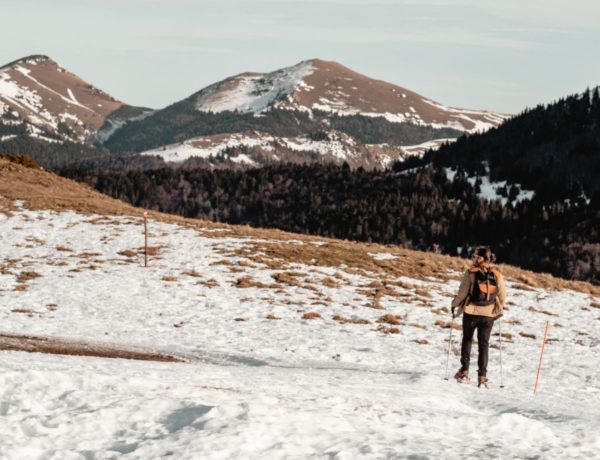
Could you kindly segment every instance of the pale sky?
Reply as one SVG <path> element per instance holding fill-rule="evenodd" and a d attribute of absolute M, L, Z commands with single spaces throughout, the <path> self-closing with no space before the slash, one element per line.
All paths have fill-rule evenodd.
<path fill-rule="evenodd" d="M 312 58 L 333 60 L 365 75 L 399 85 L 447 105 L 512 113 L 600 84 L 600 60 L 597 53 L 600 42 L 600 0 L 149 0 L 0 0 L 3 38 L 0 42 L 0 65 L 30 54 L 46 54 L 82 78 L 128 104 L 160 108 L 182 99 L 216 81 L 246 71 L 268 72 Z"/>

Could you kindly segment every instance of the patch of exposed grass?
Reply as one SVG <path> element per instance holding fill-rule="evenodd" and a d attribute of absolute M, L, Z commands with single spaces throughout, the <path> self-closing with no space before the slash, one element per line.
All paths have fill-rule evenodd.
<path fill-rule="evenodd" d="M 320 314 L 317 312 L 307 312 L 305 313 L 304 313 L 302 318 L 306 320 L 322 319 L 320 318 L 322 318 Z"/>
<path fill-rule="evenodd" d="M 0 334 L 0 350 L 7 350 L 67 355 L 88 356 L 142 360 L 148 360 L 168 362 L 185 362 L 185 360 L 176 356 L 147 351 L 140 349 L 120 347 L 116 345 L 112 345 L 59 339 L 34 336 L 27 336 L 4 334 Z"/>
<path fill-rule="evenodd" d="M 449 322 L 440 320 L 436 320 L 434 324 L 439 327 L 445 329 L 451 328 L 457 330 L 462 330 L 462 325 L 454 322 Z"/>
<path fill-rule="evenodd" d="M 249 276 L 244 276 L 235 281 L 234 286 L 241 288 L 273 288 L 277 285 L 268 285 L 257 280 Z"/>
<path fill-rule="evenodd" d="M 533 339 L 535 340 L 536 339 L 536 335 L 531 333 L 521 332 L 519 332 L 519 335 L 522 337 Z"/>
<path fill-rule="evenodd" d="M 218 281 L 216 279 L 212 278 L 208 280 L 201 280 L 196 282 L 195 284 L 205 286 L 211 288 L 218 287 L 219 285 Z"/>
<path fill-rule="evenodd" d="M 179 279 L 175 276 L 171 275 L 165 275 L 161 278 L 163 281 L 170 282 L 175 282 Z"/>
<path fill-rule="evenodd" d="M 24 283 L 30 280 L 35 279 L 40 277 L 42 276 L 38 273 L 34 271 L 27 271 L 20 273 L 16 278 L 17 282 L 22 283 Z"/>
<path fill-rule="evenodd" d="M 293 272 L 280 272 L 272 275 L 272 277 L 276 282 L 287 285 L 292 286 L 297 286 L 295 287 L 301 286 L 301 282 L 296 278 L 299 276 L 305 276 L 301 273 Z"/>
<path fill-rule="evenodd" d="M 537 309 L 532 306 L 528 308 L 528 311 L 533 312 L 540 313 L 549 316 L 559 316 L 559 315 L 545 310 L 541 310 Z"/>
<path fill-rule="evenodd" d="M 365 319 L 352 319 L 339 315 L 333 315 L 332 319 L 342 324 L 370 324 L 370 321 L 369 321 Z"/>
<path fill-rule="evenodd" d="M 12 311 L 10 312 L 14 313 L 29 314 L 27 315 L 32 316 L 34 312 L 33 310 L 26 308 L 15 308 L 10 310 Z"/>
<path fill-rule="evenodd" d="M 403 322 L 401 318 L 393 314 L 386 314 L 382 316 L 375 322 L 380 323 L 384 323 L 394 325 L 398 325 L 403 324 Z"/>

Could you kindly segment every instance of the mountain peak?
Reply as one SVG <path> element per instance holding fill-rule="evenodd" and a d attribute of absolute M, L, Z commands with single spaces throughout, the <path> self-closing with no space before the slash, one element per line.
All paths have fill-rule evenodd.
<path fill-rule="evenodd" d="M 52 60 L 49 56 L 41 54 L 36 54 L 23 57 L 8 63 L 0 67 L 0 69 L 5 69 L 20 64 L 22 65 L 25 64 L 35 65 L 41 63 L 49 62 L 58 65 L 55 61 Z"/>
<path fill-rule="evenodd" d="M 267 73 L 242 73 L 214 84 L 193 95 L 191 98 L 198 111 L 211 112 L 236 111 L 247 113 L 258 113 L 275 108 L 279 108 L 309 112 L 315 110 L 333 113 L 341 116 L 356 115 L 384 118 L 392 122 L 403 122 L 440 128 L 451 128 L 468 132 L 482 131 L 498 125 L 505 119 L 504 115 L 489 112 L 458 109 L 447 107 L 402 87 L 360 74 L 336 62 L 314 58 Z"/>

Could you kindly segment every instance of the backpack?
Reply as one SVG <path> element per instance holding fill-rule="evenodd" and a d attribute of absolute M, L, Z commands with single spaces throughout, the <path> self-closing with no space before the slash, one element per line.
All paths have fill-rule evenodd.
<path fill-rule="evenodd" d="M 490 270 L 486 272 L 480 270 L 473 274 L 475 275 L 471 289 L 470 304 L 477 306 L 487 306 L 495 304 L 498 291 L 498 286 L 496 276 L 493 270 Z"/>

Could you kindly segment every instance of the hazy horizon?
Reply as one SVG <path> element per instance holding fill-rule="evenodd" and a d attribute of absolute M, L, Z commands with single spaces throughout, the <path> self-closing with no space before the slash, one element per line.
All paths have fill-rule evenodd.
<path fill-rule="evenodd" d="M 485 0 L 374 0 L 307 0 L 219 0 L 202 1 L 184 0 L 115 0 L 78 2 L 74 0 L 58 0 L 50 4 L 34 0 L 3 0 L 6 36 L 19 38 L 0 42 L 0 66 L 30 54 L 45 54 L 85 80 L 128 104 L 162 108 L 224 78 L 247 71 L 268 72 L 312 58 L 336 61 L 362 74 L 398 85 L 450 106 L 513 113 L 600 84 L 600 63 L 593 57 L 600 30 L 596 25 L 600 15 L 600 2 L 585 0 L 567 5 L 560 0 L 531 0 L 526 3 L 508 0 L 500 4 Z"/>

